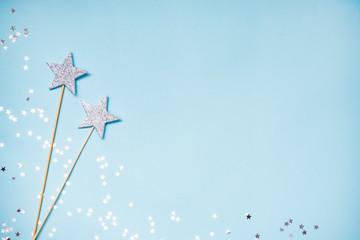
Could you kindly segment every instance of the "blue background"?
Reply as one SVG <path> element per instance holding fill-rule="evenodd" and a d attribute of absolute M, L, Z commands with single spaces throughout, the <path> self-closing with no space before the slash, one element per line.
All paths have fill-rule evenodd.
<path fill-rule="evenodd" d="M 360 192 L 359 187 L 360 101 L 360 2 L 328 0 L 218 1 L 58 1 L 15 1 L 3 0 L 0 4 L 0 38 L 5 39 L 9 50 L 0 49 L 0 105 L 5 109 L 0 114 L 0 141 L 6 144 L 0 150 L 0 165 L 8 169 L 0 174 L 0 223 L 5 222 L 21 233 L 19 239 L 30 239 L 35 220 L 48 151 L 40 148 L 45 139 L 50 140 L 60 92 L 60 88 L 48 91 L 54 75 L 45 62 L 62 63 L 69 51 L 73 51 L 74 65 L 89 72 L 88 76 L 77 80 L 77 96 L 66 89 L 55 142 L 59 148 L 69 145 L 63 156 L 53 153 L 60 161 L 51 164 L 41 220 L 63 179 L 64 165 L 69 158 L 74 159 L 90 129 L 76 129 L 85 116 L 80 99 L 96 105 L 104 96 L 109 96 L 108 110 L 122 119 L 121 123 L 108 124 L 104 140 L 94 132 L 76 167 L 59 208 L 53 212 L 39 239 L 47 239 L 52 227 L 57 227 L 53 239 L 93 239 L 96 234 L 102 239 L 120 239 L 124 228 L 130 229 L 128 236 L 138 233 L 140 239 L 194 239 L 198 234 L 201 239 L 253 239 L 256 232 L 264 239 L 289 239 L 289 232 L 297 239 L 359 239 Z M 104 217 L 109 209 L 118 219 L 115 228 L 110 221 L 106 232 L 96 218 Z M 20 36 L 14 45 L 8 38 L 12 24 L 23 34 L 23 28 L 29 28 L 29 37 Z M 49 119 L 47 123 L 30 113 L 30 108 L 42 108 Z M 103 155 L 110 166 L 102 170 L 95 159 Z M 278 230 L 291 217 L 295 222 L 282 233 Z M 148 216 L 153 216 L 155 233 L 150 235 Z M 8 120 L 7 108 L 19 119 L 17 123 Z M 309 234 L 303 237 L 298 227 L 302 222 Z M 172 210 L 182 219 L 178 222 L 170 221 Z M 101 186 L 100 174 L 106 175 L 107 186 Z M 125 167 L 120 176 L 114 176 L 121 164 Z M 108 193 L 112 197 L 106 205 L 101 202 Z M 88 208 L 95 210 L 91 217 L 86 217 Z M 17 208 L 26 209 L 26 214 L 16 213 Z M 252 219 L 246 221 L 245 212 L 250 212 Z M 37 134 L 44 138 L 41 142 L 36 140 Z M 72 137 L 72 143 L 66 143 L 66 137 Z M 312 228 L 316 223 L 321 227 L 316 231 Z M 25 64 L 29 65 L 29 71 L 22 70 Z M 25 117 L 20 114 L 22 110 L 29 112 Z M 211 217 L 214 212 L 219 216 L 216 220 Z M 26 63 L 23 56 L 29 56 L 30 60 Z M 67 211 L 73 212 L 71 218 L 66 215 Z M 29 94 L 28 89 L 34 89 L 35 94 Z M 131 209 L 128 205 L 129 201 L 135 203 Z M 225 234 L 226 229 L 232 230 L 230 235 Z M 208 236 L 211 231 L 215 232 L 215 237 Z M 77 213 L 76 208 L 82 208 L 83 212 Z M 26 136 L 29 129 L 34 135 Z M 21 161 L 23 169 L 16 167 Z M 12 216 L 18 219 L 11 224 Z M 14 232 L 2 235 L 14 236 Z M 25 177 L 18 176 L 23 170 Z M 18 131 L 22 137 L 15 138 Z"/>

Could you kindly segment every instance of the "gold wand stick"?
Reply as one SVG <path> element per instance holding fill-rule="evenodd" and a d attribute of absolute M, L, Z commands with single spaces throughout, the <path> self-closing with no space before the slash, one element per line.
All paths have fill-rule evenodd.
<path fill-rule="evenodd" d="M 39 234 L 46 221 L 50 214 L 62 191 L 66 184 L 66 183 L 68 180 L 82 152 L 90 137 L 94 129 L 94 127 L 92 127 L 89 133 L 80 150 L 70 170 L 57 195 L 51 206 L 46 215 L 39 229 L 33 237 L 33 240 L 35 240 Z"/>
<path fill-rule="evenodd" d="M 60 113 L 61 106 L 64 93 L 65 85 L 62 85 L 61 95 L 60 98 L 57 113 L 51 142 L 48 158 L 46 170 L 43 184 L 42 191 L 40 197 L 39 207 L 38 210 L 37 215 L 34 232 L 33 235 L 34 236 L 37 230 L 38 223 L 42 205 L 42 203 L 44 195 L 46 183 L 49 169 L 50 161 L 52 153 L 54 140 L 55 138 L 58 122 L 59 117 Z"/>

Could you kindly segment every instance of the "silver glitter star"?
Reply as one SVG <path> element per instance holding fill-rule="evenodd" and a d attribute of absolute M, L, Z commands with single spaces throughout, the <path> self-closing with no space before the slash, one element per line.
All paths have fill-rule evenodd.
<path fill-rule="evenodd" d="M 106 123 L 120 120 L 119 118 L 114 115 L 110 114 L 107 110 L 108 97 L 104 97 L 96 106 L 94 106 L 83 101 L 82 100 L 82 104 L 87 115 L 87 118 L 80 124 L 79 128 L 90 127 L 95 127 L 96 131 L 97 131 L 101 138 L 103 138 Z"/>
<path fill-rule="evenodd" d="M 53 89 L 58 87 L 64 85 L 75 95 L 76 90 L 75 89 L 75 79 L 87 73 L 87 71 L 76 68 L 73 66 L 72 53 L 70 52 L 62 64 L 58 64 L 52 63 L 47 62 L 48 65 L 55 74 L 55 77 L 49 89 Z"/>

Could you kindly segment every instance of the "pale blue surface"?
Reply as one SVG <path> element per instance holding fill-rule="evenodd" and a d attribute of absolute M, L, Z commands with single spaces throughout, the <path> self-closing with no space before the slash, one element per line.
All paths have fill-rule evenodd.
<path fill-rule="evenodd" d="M 6 222 L 22 235 L 17 239 L 30 239 L 35 219 L 48 150 L 41 149 L 42 144 L 36 140 L 37 134 L 50 141 L 60 90 L 47 90 L 54 76 L 45 61 L 61 63 L 69 51 L 73 52 L 75 66 L 88 71 L 90 75 L 77 81 L 77 97 L 66 90 L 56 140 L 58 146 L 64 148 L 66 137 L 72 137 L 69 149 L 56 164 L 52 163 L 47 187 L 48 193 L 44 201 L 43 216 L 56 187 L 63 181 L 64 165 L 67 159 L 74 158 L 89 130 L 76 128 L 85 117 L 80 99 L 96 105 L 105 95 L 109 96 L 109 111 L 122 119 L 121 123 L 108 125 L 104 140 L 93 134 L 76 167 L 62 205 L 51 216 L 39 239 L 47 239 L 52 227 L 57 228 L 53 239 L 93 239 L 96 234 L 102 239 L 120 239 L 124 228 L 129 228 L 129 235 L 139 233 L 139 239 L 195 239 L 196 234 L 202 239 L 253 239 L 256 232 L 264 239 L 287 239 L 290 232 L 295 234 L 294 239 L 359 239 L 360 192 L 359 187 L 360 173 L 360 106 L 360 1 L 288 1 L 16 1 L 2 0 L 0 4 L 0 38 L 6 39 L 9 50 L 0 49 L 0 105 L 5 108 L 0 114 L 0 141 L 6 144 L 0 151 L 0 165 L 8 167 L 6 172 L 0 172 L 0 223 Z M 118 217 L 117 226 L 104 231 L 97 219 L 109 210 Z M 21 36 L 15 44 L 9 43 L 10 25 L 15 25 L 21 33 L 26 26 L 29 30 L 29 38 Z M 46 124 L 36 115 L 21 116 L 21 110 L 29 110 L 33 107 L 43 108 L 50 121 Z M 103 154 L 110 166 L 102 171 L 95 159 Z M 281 234 L 278 230 L 291 216 L 295 224 Z M 9 109 L 20 119 L 16 123 L 9 121 L 5 109 Z M 156 234 L 150 234 L 148 216 L 154 216 Z M 170 212 L 175 210 L 181 221 L 176 223 L 170 220 Z M 304 238 L 297 226 L 301 222 L 309 232 Z M 24 56 L 30 56 L 28 72 L 23 70 Z M 126 166 L 119 178 L 114 175 L 120 165 Z M 101 202 L 107 193 L 112 197 L 106 206 Z M 107 187 L 101 185 L 100 174 L 106 175 Z M 254 215 L 251 221 L 245 221 L 244 212 Z M 85 216 L 88 208 L 95 209 L 91 217 Z M 16 208 L 27 209 L 25 214 L 16 213 Z M 30 128 L 35 134 L 31 137 L 25 135 Z M 312 230 L 315 223 L 321 227 L 318 231 Z M 215 220 L 210 217 L 214 212 L 220 217 Z M 231 235 L 225 236 L 225 229 L 231 229 Z M 21 170 L 27 174 L 23 179 L 19 175 Z M 134 202 L 134 208 L 128 208 L 128 202 Z M 23 163 L 23 169 L 16 168 L 19 162 Z M 35 94 L 27 94 L 30 88 L 35 90 Z M 84 213 L 75 213 L 79 206 Z M 21 138 L 14 137 L 17 132 L 21 132 Z M 215 231 L 215 237 L 208 236 L 211 231 Z M 14 15 L 10 13 L 11 8 L 17 9 Z M 18 219 L 10 225 L 12 216 Z M 67 211 L 73 212 L 71 217 L 66 216 Z M 39 173 L 33 169 L 40 165 Z M 14 232 L 8 235 L 15 239 Z"/>

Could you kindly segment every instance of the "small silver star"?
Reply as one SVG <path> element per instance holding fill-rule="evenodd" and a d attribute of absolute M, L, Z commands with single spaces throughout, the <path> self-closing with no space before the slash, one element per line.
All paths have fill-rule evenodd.
<path fill-rule="evenodd" d="M 62 64 L 51 63 L 47 62 L 48 65 L 54 73 L 55 77 L 49 89 L 53 89 L 58 87 L 64 85 L 75 95 L 76 94 L 75 83 L 75 79 L 87 73 L 87 71 L 76 68 L 73 66 L 72 53 L 70 52 Z"/>
<path fill-rule="evenodd" d="M 114 115 L 107 112 L 107 109 L 108 97 L 104 97 L 96 106 L 94 106 L 83 101 L 82 100 L 82 104 L 87 115 L 87 118 L 80 124 L 79 128 L 91 127 L 95 127 L 96 131 L 97 131 L 101 138 L 103 138 L 104 133 L 105 129 L 105 124 L 109 122 L 112 122 L 120 120 L 119 118 Z"/>

